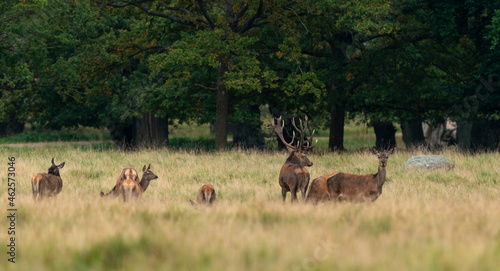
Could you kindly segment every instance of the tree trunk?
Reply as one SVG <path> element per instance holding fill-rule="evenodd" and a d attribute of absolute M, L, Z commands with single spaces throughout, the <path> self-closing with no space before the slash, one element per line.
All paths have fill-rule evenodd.
<path fill-rule="evenodd" d="M 118 147 L 125 149 L 131 149 L 137 147 L 157 147 L 161 145 L 168 145 L 168 117 L 161 119 L 156 117 L 152 114 L 142 112 L 142 117 L 131 120 L 129 124 L 118 124 L 108 128 L 112 139 Z"/>
<path fill-rule="evenodd" d="M 232 125 L 231 124 L 233 136 L 233 145 L 244 148 L 252 148 L 263 149 L 265 142 L 264 137 L 262 133 L 260 117 L 260 110 L 258 105 L 252 105 L 248 107 L 248 114 L 242 122 Z"/>
<path fill-rule="evenodd" d="M 471 146 L 474 151 L 494 151 L 500 149 L 500 120 L 480 120 L 474 122 L 472 126 L 471 133 Z"/>
<path fill-rule="evenodd" d="M 135 145 L 139 147 L 156 147 L 168 145 L 168 117 L 164 118 L 158 118 L 153 115 L 155 114 L 142 112 L 141 111 L 142 117 L 135 120 L 136 131 L 135 138 Z"/>
<path fill-rule="evenodd" d="M 22 123 L 12 118 L 4 122 L 0 122 L 0 137 L 5 136 L 16 134 L 20 133 L 24 131 L 24 123 Z"/>
<path fill-rule="evenodd" d="M 376 148 L 380 150 L 388 150 L 388 149 L 396 146 L 395 134 L 396 130 L 392 122 L 374 121 L 372 123 L 376 136 Z"/>
<path fill-rule="evenodd" d="M 115 123 L 111 126 L 106 128 L 108 128 L 109 129 L 111 138 L 119 148 L 125 149 L 129 149 L 135 146 L 135 130 L 136 126 L 135 126 L 133 121 L 132 120 L 130 124 L 115 124 Z"/>
<path fill-rule="evenodd" d="M 344 102 L 346 99 L 346 90 L 342 85 L 342 84 L 333 80 L 331 83 L 331 88 L 329 92 L 330 100 L 334 102 L 331 111 L 329 142 L 329 151 L 340 151 L 344 150 L 343 142 L 344 136 L 345 114 L 346 109 Z M 329 43 L 333 55 L 332 64 L 332 74 L 343 74 L 343 71 L 346 64 L 350 62 L 347 52 L 347 48 L 352 42 L 352 33 L 346 31 L 338 32 L 333 39 L 329 39 L 325 40 Z"/>
<path fill-rule="evenodd" d="M 216 150 L 222 150 L 226 149 L 227 145 L 227 135 L 228 117 L 229 99 L 229 95 L 227 90 L 224 84 L 224 80 L 225 74 L 228 69 L 228 60 L 222 55 L 220 55 L 218 61 L 217 86 L 216 111 L 215 138 L 215 146 Z"/>
<path fill-rule="evenodd" d="M 345 113 L 345 107 L 343 104 L 333 105 L 331 112 L 330 130 L 329 139 L 329 151 L 340 151 L 344 150 L 343 141 L 344 135 Z"/>
<path fill-rule="evenodd" d="M 441 144 L 442 138 L 445 132 L 445 123 L 444 118 L 441 122 L 437 122 L 427 123 L 422 124 L 427 147 L 432 150 L 440 149 L 441 148 Z"/>
<path fill-rule="evenodd" d="M 415 147 L 424 146 L 425 144 L 425 138 L 423 132 L 422 126 L 422 122 L 420 121 L 414 121 L 410 122 L 408 121 L 404 121 L 401 123 L 401 127 L 403 136 L 403 140 L 407 149 L 410 149 Z"/>
<path fill-rule="evenodd" d="M 458 145 L 461 150 L 469 150 L 471 147 L 471 139 L 472 123 L 461 122 L 457 122 L 457 133 L 456 138 Z"/>

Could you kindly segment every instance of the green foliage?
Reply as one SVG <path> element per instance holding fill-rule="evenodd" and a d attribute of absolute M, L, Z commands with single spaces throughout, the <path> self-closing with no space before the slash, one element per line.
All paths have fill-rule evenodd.
<path fill-rule="evenodd" d="M 110 140 L 109 133 L 108 131 L 89 128 L 85 128 L 71 129 L 64 128 L 60 131 L 43 130 L 39 130 L 31 131 L 27 130 L 22 133 L 4 137 L 0 138 L 0 144 L 11 143 L 27 143 L 43 142 L 76 141 L 97 141 Z"/>
<path fill-rule="evenodd" d="M 490 25 L 487 26 L 488 34 L 485 38 L 489 39 L 491 44 L 490 49 L 492 50 L 496 48 L 497 48 L 500 43 L 500 9 L 496 9 Z"/>
<path fill-rule="evenodd" d="M 202 7 L 197 1 L 110 1 L 99 3 L 92 1 L 39 0 L 1 2 L 0 18 L 0 122 L 31 123 L 35 129 L 87 126 L 104 127 L 115 130 L 128 125 L 143 111 L 181 122 L 215 123 L 217 87 L 224 85 L 229 94 L 229 125 L 248 124 L 255 128 L 263 126 L 259 116 L 248 109 L 268 104 L 272 114 L 300 116 L 308 115 L 314 127 L 324 127 L 329 122 L 332 105 L 343 105 L 350 116 L 365 115 L 364 119 L 405 120 L 434 120 L 446 117 L 465 120 L 497 117 L 500 100 L 496 87 L 500 55 L 498 51 L 499 21 L 498 1 L 444 1 L 429 3 L 413 0 L 389 1 L 347 1 L 315 0 L 298 2 L 280 1 L 253 1 L 245 2 L 219 1 L 205 2 Z M 472 101 L 469 107 L 462 106 L 468 101 Z"/>

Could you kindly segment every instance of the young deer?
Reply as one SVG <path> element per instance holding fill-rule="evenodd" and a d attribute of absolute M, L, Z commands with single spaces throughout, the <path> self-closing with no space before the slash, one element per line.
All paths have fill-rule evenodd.
<path fill-rule="evenodd" d="M 287 192 L 291 192 L 291 202 L 298 201 L 296 193 L 300 189 L 303 201 L 305 198 L 310 178 L 310 174 L 305 167 L 311 167 L 313 164 L 307 157 L 305 153 L 315 147 L 317 142 L 312 146 L 310 146 L 315 131 L 313 131 L 310 138 L 304 139 L 305 130 L 307 129 L 307 116 L 305 119 L 305 123 L 304 127 L 300 119 L 300 129 L 298 129 L 293 119 L 292 122 L 293 126 L 300 134 L 300 139 L 296 147 L 292 145 L 295 136 L 295 132 L 293 132 L 292 142 L 288 143 L 284 138 L 283 133 L 284 121 L 280 126 L 281 118 L 273 119 L 272 126 L 280 139 L 287 148 L 290 154 L 285 163 L 281 169 L 279 177 L 279 183 L 282 189 L 283 202 L 285 202 Z"/>
<path fill-rule="evenodd" d="M 197 196 L 196 203 L 191 200 L 190 201 L 192 205 L 203 204 L 212 205 L 213 203 L 216 199 L 216 194 L 215 190 L 213 186 L 209 184 L 204 184 L 198 191 Z"/>
<path fill-rule="evenodd" d="M 378 156 L 379 164 L 377 174 L 360 175 L 345 173 L 339 173 L 327 179 L 326 183 L 330 200 L 337 201 L 345 200 L 355 202 L 373 202 L 381 195 L 383 186 L 386 179 L 386 169 L 388 158 L 393 152 L 393 148 L 392 148 L 385 152 L 378 152 L 376 148 L 372 148 L 372 152 Z"/>
<path fill-rule="evenodd" d="M 132 168 L 124 168 L 118 177 L 115 185 L 111 191 L 105 194 L 101 191 L 100 194 L 101 197 L 113 196 L 116 197 L 120 195 L 122 190 L 122 184 L 125 180 L 129 179 L 135 181 L 133 182 L 139 183 L 139 179 L 138 174 L 136 170 Z"/>
<path fill-rule="evenodd" d="M 144 165 L 143 170 L 143 175 L 140 183 L 137 182 L 130 178 L 123 180 L 121 187 L 121 193 L 125 202 L 130 201 L 130 199 L 134 198 L 139 201 L 142 196 L 143 192 L 145 192 L 149 185 L 150 181 L 158 178 L 150 169 L 150 164 L 146 169 L 146 165 Z"/>
<path fill-rule="evenodd" d="M 55 165 L 53 157 L 51 161 L 52 165 L 48 168 L 48 173 L 39 173 L 34 175 L 31 180 L 32 185 L 33 199 L 36 200 L 38 195 L 38 199 L 42 199 L 46 196 L 48 197 L 55 196 L 61 192 L 63 184 L 58 170 L 63 168 L 65 164 L 65 161 L 59 165 Z"/>

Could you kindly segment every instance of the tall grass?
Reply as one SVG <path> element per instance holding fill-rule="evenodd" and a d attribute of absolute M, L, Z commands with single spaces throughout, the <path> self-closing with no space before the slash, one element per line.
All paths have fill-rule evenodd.
<path fill-rule="evenodd" d="M 16 156 L 18 220 L 16 233 L 18 256 L 16 264 L 8 263 L 3 252 L 0 270 L 493 270 L 500 265 L 500 177 L 499 154 L 493 153 L 472 156 L 449 150 L 443 151 L 456 165 L 455 170 L 427 172 L 402 170 L 401 165 L 415 153 L 399 152 L 390 157 L 387 170 L 387 180 L 381 197 L 373 204 L 300 204 L 282 203 L 278 177 L 281 166 L 286 158 L 286 153 L 233 150 L 225 153 L 161 150 L 144 150 L 136 152 L 126 152 L 93 147 L 60 146 L 44 147 L 0 148 L 4 160 L 0 201 L 7 210 L 6 180 L 7 157 Z M 139 203 L 124 203 L 118 200 L 101 200 L 98 192 L 110 190 L 122 168 L 133 167 L 139 170 L 148 163 L 159 178 L 153 181 Z M 309 170 L 313 178 L 326 173 L 338 171 L 364 174 L 377 172 L 377 158 L 370 153 L 355 152 L 340 154 L 309 154 L 314 164 Z M 67 162 L 61 173 L 65 185 L 57 199 L 35 202 L 31 198 L 30 178 L 34 173 L 46 171 L 53 156 L 56 163 Z M 218 202 L 212 208 L 192 207 L 187 199 L 194 199 L 198 188 L 207 182 L 215 186 Z M 0 220 L 0 240 L 6 245 L 8 224 L 5 214 Z"/>

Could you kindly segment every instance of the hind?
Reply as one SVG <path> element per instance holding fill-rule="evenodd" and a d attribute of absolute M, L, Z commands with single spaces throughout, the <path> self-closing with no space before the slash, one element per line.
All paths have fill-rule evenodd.
<path fill-rule="evenodd" d="M 211 205 L 216 199 L 216 195 L 215 190 L 213 186 L 209 184 L 206 184 L 201 187 L 200 188 L 197 195 L 197 203 L 200 204 L 207 204 Z"/>
<path fill-rule="evenodd" d="M 36 200 L 39 193 L 39 185 L 42 178 L 43 177 L 39 174 L 37 174 L 33 176 L 31 181 L 32 185 L 33 199 Z"/>

